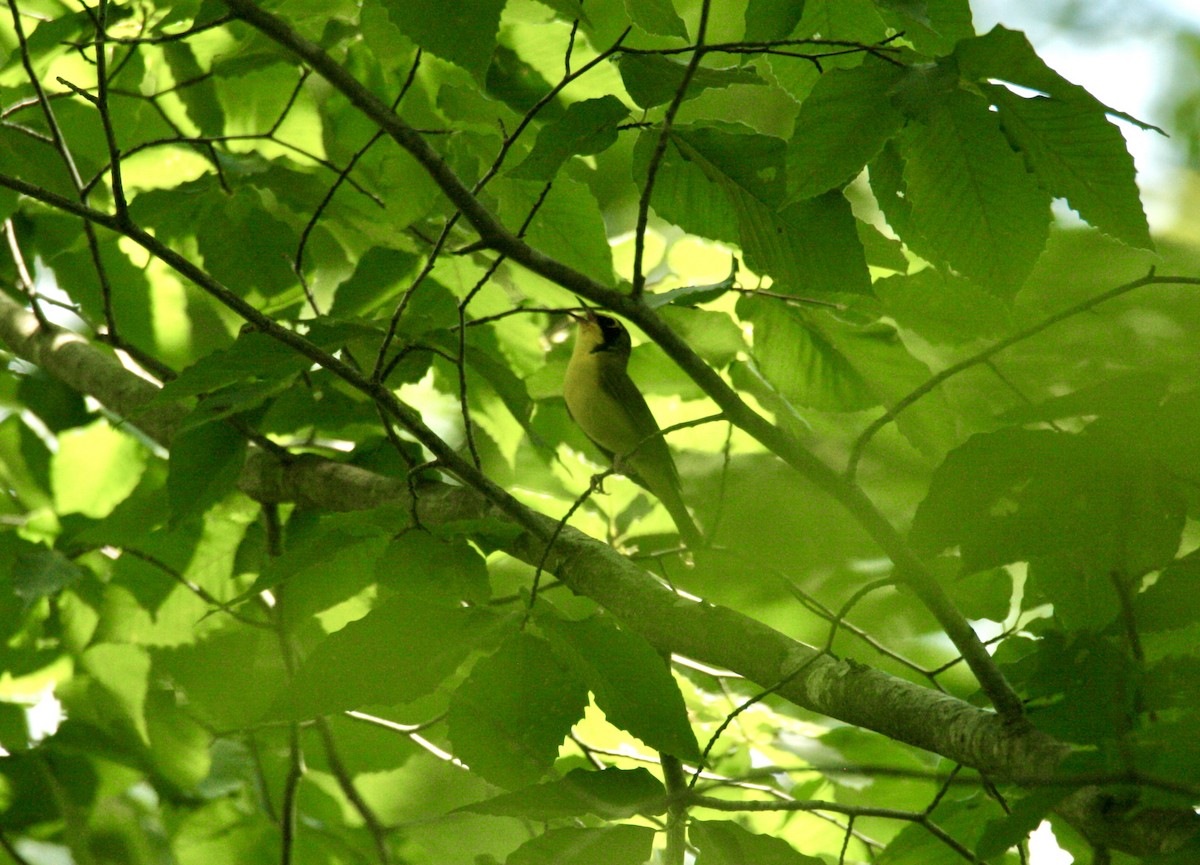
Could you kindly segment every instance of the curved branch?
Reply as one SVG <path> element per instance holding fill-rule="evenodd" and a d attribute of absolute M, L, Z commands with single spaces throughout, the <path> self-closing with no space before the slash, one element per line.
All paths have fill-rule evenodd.
<path fill-rule="evenodd" d="M 891 676 L 860 663 L 836 660 L 736 611 L 679 596 L 609 546 L 567 526 L 550 556 L 546 566 L 574 591 L 597 601 L 655 646 L 738 674 L 764 685 L 792 676 L 777 694 L 802 707 L 942 755 L 1000 780 L 1037 785 L 1055 781 L 1055 766 L 1069 753 L 1070 747 L 1026 725 L 1014 725 L 958 699 Z M 415 502 L 405 478 L 388 477 L 309 454 L 282 464 L 274 455 L 255 450 L 244 468 L 239 487 L 263 503 L 302 502 L 338 512 L 367 509 L 390 503 L 417 510 L 422 523 L 431 526 L 501 515 L 500 507 L 473 488 L 428 482 Z M 158 389 L 122 367 L 115 359 L 83 338 L 55 328 L 41 329 L 33 315 L 7 296 L 0 293 L 0 340 L 17 354 L 67 384 L 93 396 L 167 445 L 186 411 L 175 406 L 145 409 Z M 1200 829 L 1200 818 L 1189 810 L 1149 811 L 1145 817 L 1112 813 L 1095 787 L 1089 787 L 1065 799 L 1058 810 L 1090 837 L 1104 838 L 1110 846 L 1136 853 L 1172 851 Z M 544 535 L 554 530 L 553 519 L 528 511 L 533 528 L 510 543 L 505 551 L 532 566 L 545 552 Z"/>
<path fill-rule="evenodd" d="M 1002 716 L 1015 721 L 1023 717 L 1022 703 L 968 623 L 921 560 L 859 487 L 840 476 L 794 438 L 757 413 L 639 298 L 631 298 L 538 251 L 507 229 L 479 200 L 421 135 L 314 43 L 301 36 L 284 21 L 248 0 L 223 0 L 235 15 L 307 63 L 417 160 L 452 203 L 480 234 L 481 243 L 566 289 L 614 311 L 638 325 L 726 414 L 730 420 L 843 505 L 861 524 L 892 560 L 900 577 L 905 580 L 935 617 L 970 667 L 985 693 Z"/>

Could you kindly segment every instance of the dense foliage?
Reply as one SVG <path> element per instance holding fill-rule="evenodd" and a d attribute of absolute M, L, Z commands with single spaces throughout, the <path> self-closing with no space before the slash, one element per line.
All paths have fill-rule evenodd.
<path fill-rule="evenodd" d="M 1200 653 L 1198 255 L 1150 236 L 1122 132 L 1158 134 L 1052 71 L 1017 30 L 976 34 L 966 0 L 443 0 L 11 2 L 2 26 L 0 340 L 11 374 L 0 380 L 0 630 L 0 860 L 21 863 L 457 863 L 667 865 L 1024 863 L 1028 835 L 1046 820 L 1077 862 L 1200 862 Z M 560 393 L 577 298 L 621 316 L 635 336 L 630 370 L 665 429 L 706 545 L 681 549 L 665 510 L 609 467 L 568 418 Z"/>

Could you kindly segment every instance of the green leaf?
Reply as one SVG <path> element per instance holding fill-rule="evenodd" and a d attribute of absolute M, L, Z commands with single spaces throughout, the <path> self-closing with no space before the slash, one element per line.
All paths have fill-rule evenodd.
<path fill-rule="evenodd" d="M 448 5 L 440 0 L 383 0 L 392 22 L 404 33 L 424 49 L 465 69 L 478 81 L 483 81 L 495 49 L 501 14 L 506 0 L 476 0 Z"/>
<path fill-rule="evenodd" d="M 1044 97 L 1023 98 L 996 85 L 987 91 L 999 111 L 1003 129 L 1024 154 L 1040 182 L 1053 196 L 1064 198 L 1081 217 L 1102 231 L 1136 248 L 1154 249 L 1135 178 L 1135 167 L 1120 130 L 1107 119 L 1099 106 Z"/>
<path fill-rule="evenodd" d="M 1177 708 L 1191 709 L 1200 701 L 1200 657 L 1193 655 L 1171 655 L 1148 667 L 1143 688 L 1144 710 L 1150 711 Z M 1135 599 L 1135 620 L 1141 628 L 1142 618 L 1137 612 Z M 1189 605 L 1194 604 L 1190 593 L 1187 601 Z M 1193 617 L 1189 624 L 1194 624 L 1197 620 Z"/>
<path fill-rule="evenodd" d="M 512 170 L 511 176 L 522 179 L 551 180 L 563 164 L 574 155 L 589 155 L 604 151 L 616 142 L 618 135 L 617 124 L 629 114 L 628 108 L 615 97 L 608 95 L 603 97 L 574 103 L 568 107 L 563 117 L 543 128 L 538 137 L 531 152 L 522 163 Z"/>
<path fill-rule="evenodd" d="M 533 408 L 533 404 L 524 381 L 515 374 L 511 366 L 503 360 L 504 355 L 500 348 L 494 331 L 489 328 L 473 328 L 468 332 L 465 350 L 466 366 L 490 386 L 516 420 L 532 434 L 529 423 Z M 449 333 L 439 333 L 433 341 L 450 352 L 458 353 L 458 335 Z"/>
<path fill-rule="evenodd" d="M 869 44 L 884 38 L 887 34 L 885 25 L 874 2 L 870 0 L 805 0 L 803 16 L 793 35 L 797 38 L 815 38 Z M 846 65 L 857 65 L 865 55 L 855 53 L 842 59 Z M 835 57 L 822 60 L 826 64 L 837 64 L 840 58 Z"/>
<path fill-rule="evenodd" d="M 1012 331 L 1012 318 L 1006 303 L 967 280 L 933 268 L 926 268 L 913 274 L 891 276 L 875 281 L 874 289 L 888 315 L 904 328 L 935 344 L 958 345 L 980 339 L 996 339 Z"/>
<path fill-rule="evenodd" d="M 1037 652 L 1037 673 L 1028 682 L 1028 690 L 1038 700 L 1031 706 L 1030 718 L 1038 728 L 1065 741 L 1093 745 L 1114 741 L 1130 734 L 1138 711 L 1139 674 L 1127 653 L 1110 640 L 1092 633 L 1083 633 L 1068 639 L 1049 635 L 1040 642 Z M 1097 701 L 1096 694 L 1105 694 L 1105 699 Z"/>
<path fill-rule="evenodd" d="M 845 185 L 855 178 L 903 123 L 904 117 L 891 103 L 889 91 L 900 77 L 900 70 L 882 61 L 869 60 L 862 65 L 851 69 L 834 69 L 823 75 L 802 104 L 787 151 L 788 194 L 793 199 L 806 199 Z"/>
<path fill-rule="evenodd" d="M 796 27 L 802 17 L 805 6 L 804 0 L 749 0 L 744 16 L 746 41 L 773 41 L 787 38 Z"/>
<path fill-rule="evenodd" d="M 708 181 L 718 184 L 727 194 L 736 189 L 765 206 L 774 209 L 783 203 L 786 190 L 785 144 L 778 138 L 754 133 L 747 127 L 734 123 L 709 126 L 676 127 L 672 133 L 671 143 L 676 147 L 680 156 L 700 167 Z M 657 140 L 657 133 L 649 132 L 643 134 L 640 146 L 648 151 Z"/>
<path fill-rule="evenodd" d="M 671 102 L 683 81 L 686 65 L 655 54 L 626 54 L 619 56 L 617 64 L 627 92 L 640 108 L 651 108 Z M 699 67 L 688 83 L 685 99 L 695 98 L 707 89 L 728 87 L 738 84 L 765 84 L 764 80 L 756 74 L 754 67 L 711 68 Z"/>
<path fill-rule="evenodd" d="M 321 642 L 297 669 L 292 687 L 276 704 L 270 713 L 270 718 L 307 718 L 356 708 L 373 703 L 387 705 L 410 701 L 433 691 L 458 668 L 471 652 L 490 643 L 499 631 L 508 627 L 507 621 L 481 609 L 448 608 L 401 596 L 380 604 L 361 619 L 354 621 Z"/>
<path fill-rule="evenodd" d="M 720 183 L 710 182 L 709 174 L 720 175 L 720 171 L 689 157 L 674 144 L 668 145 L 655 180 L 653 202 L 656 213 L 691 233 L 704 237 L 736 244 L 739 240 L 738 220 L 729 205 L 729 197 Z M 738 171 L 747 166 L 756 166 L 760 175 L 782 177 L 783 167 L 779 140 L 764 136 L 739 135 L 734 145 L 729 147 L 731 171 Z M 642 134 L 635 147 L 634 162 L 634 178 L 644 178 L 658 136 Z M 771 193 L 768 186 L 762 191 L 774 201 L 782 195 L 781 191 Z M 745 182 L 755 182 L 755 172 L 751 171 Z"/>
<path fill-rule="evenodd" d="M 1200 592 L 1195 591 L 1200 577 L 1200 553 L 1194 552 L 1174 562 L 1161 573 L 1153 584 L 1135 596 L 1133 610 L 1138 629 L 1145 632 L 1158 632 L 1188 627 L 1200 621 Z"/>
<path fill-rule="evenodd" d="M 204 80 L 205 75 L 190 44 L 184 41 L 167 41 L 162 46 L 163 53 L 177 86 L 175 91 L 186 108 L 189 118 L 203 136 L 220 136 L 224 131 L 224 112 L 212 88 Z"/>
<path fill-rule="evenodd" d="M 332 306 L 328 312 L 332 318 L 369 315 L 388 303 L 397 301 L 414 273 L 419 258 L 413 253 L 381 247 L 373 247 L 365 252 L 358 262 L 352 275 L 338 285 Z M 423 296 L 426 292 L 416 292 L 416 298 Z"/>
<path fill-rule="evenodd" d="M 51 479 L 57 511 L 61 514 L 79 513 L 96 518 L 104 517 L 134 490 L 146 466 L 146 455 L 143 447 L 132 438 L 111 428 L 106 421 L 100 420 L 86 427 L 75 427 L 60 434 L 58 451 L 52 456 Z"/>
<path fill-rule="evenodd" d="M 716 184 L 725 193 L 726 203 L 707 200 L 705 210 L 733 211 L 748 267 L 772 276 L 776 290 L 802 295 L 808 292 L 867 292 L 871 284 L 850 203 L 837 191 L 777 209 L 785 193 L 784 144 L 768 136 L 738 134 L 730 128 L 696 127 L 677 130 L 672 139 L 680 157 L 697 166 L 709 184 Z M 663 209 L 664 216 L 689 229 L 696 219 L 688 212 L 691 189 L 681 188 L 684 182 L 693 188 L 704 182 L 699 176 L 679 175 L 670 193 L 674 198 Z M 716 229 L 707 236 L 729 240 L 728 216 L 699 213 L 705 227 Z"/>
<path fill-rule="evenodd" d="M 905 40 L 911 42 L 919 52 L 932 56 L 939 56 L 950 52 L 958 41 L 974 36 L 975 30 L 968 0 L 879 0 L 878 5 L 883 18 L 897 31 L 903 32 Z"/>
<path fill-rule="evenodd" d="M 664 36 L 673 36 L 687 40 L 688 34 L 684 23 L 677 13 L 671 0 L 625 0 L 625 5 L 632 22 L 647 33 Z"/>
<path fill-rule="evenodd" d="M 194 645 L 153 650 L 155 676 L 166 675 L 186 694 L 188 707 L 200 720 L 219 729 L 241 729 L 259 720 L 288 683 L 288 672 L 282 659 L 278 635 L 266 630 L 240 627 L 221 631 Z"/>
<path fill-rule="evenodd" d="M 176 693 L 162 689 L 153 689 L 146 695 L 145 714 L 151 754 L 156 769 L 171 783 L 182 789 L 191 790 L 209 775 L 213 762 L 210 752 L 212 737 L 209 731 L 199 724 L 188 710 L 178 705 Z"/>
<path fill-rule="evenodd" d="M 0 827 L 9 830 L 18 830 L 62 820 L 64 810 L 84 807 L 92 802 L 100 782 L 93 761 L 76 749 L 58 747 L 51 739 L 44 748 L 35 752 L 18 752 L 0 757 L 0 784 L 4 789 L 3 807 L 0 811 Z"/>
<path fill-rule="evenodd" d="M 745 865 L 750 862 L 756 865 L 820 865 L 821 860 L 799 852 L 781 838 L 753 833 L 731 821 L 706 821 L 692 820 L 688 832 L 690 841 L 699 851 L 695 865 Z"/>
<path fill-rule="evenodd" d="M 1031 558 L 1065 556 L 1065 564 L 1089 574 L 1140 573 L 1168 561 L 1177 549 L 1183 518 L 1183 501 L 1161 470 L 1120 438 L 1100 434 L 1074 435 L 1042 430 L 1007 429 L 974 436 L 950 454 L 936 472 L 925 500 L 917 507 L 910 538 L 917 548 L 935 553 L 957 544 L 969 571 Z"/>
<path fill-rule="evenodd" d="M 901 140 L 906 190 L 912 207 L 912 225 L 942 260 L 999 296 L 1012 297 L 1031 271 L 1047 240 L 1050 219 L 1049 196 L 1040 189 L 1000 130 L 999 122 L 982 99 L 960 90 L 932 109 L 924 122 L 917 122 Z M 906 234 L 894 225 L 903 238 Z"/>
<path fill-rule="evenodd" d="M 966 79 L 981 82 L 998 80 L 1034 90 L 1060 100 L 1098 106 L 1104 113 L 1112 114 L 1146 130 L 1162 131 L 1127 114 L 1105 106 L 1083 88 L 1065 79 L 1052 69 L 1039 57 L 1023 32 L 1011 30 L 997 24 L 986 34 L 970 39 L 965 39 L 956 46 L 954 56 L 959 72 Z"/>
<path fill-rule="evenodd" d="M 603 828 L 568 828 L 552 829 L 522 845 L 505 860 L 505 865 L 643 865 L 650 859 L 655 833 L 652 828 L 629 825 L 617 825 Z"/>
<path fill-rule="evenodd" d="M 12 566 L 11 579 L 12 590 L 21 599 L 26 610 L 41 598 L 54 595 L 84 577 L 84 570 L 59 552 L 18 538 L 13 538 L 17 548 L 16 559 Z"/>
<path fill-rule="evenodd" d="M 116 709 L 112 720 L 119 720 L 130 725 L 137 733 L 145 744 L 149 744 L 149 736 L 146 724 L 145 706 L 151 662 L 146 650 L 140 646 L 111 643 L 101 643 L 90 646 L 80 657 L 81 665 L 115 700 Z"/>
<path fill-rule="evenodd" d="M 94 419 L 80 393 L 40 370 L 32 370 L 28 374 L 19 376 L 16 394 L 17 402 L 25 406 L 39 417 L 51 431 L 57 433 L 72 427 L 83 426 Z"/>
<path fill-rule="evenodd" d="M 1169 380 L 1161 373 L 1137 371 L 1118 375 L 1068 393 L 1035 403 L 1018 405 L 1000 415 L 1000 419 L 1010 423 L 1025 424 L 1091 416 L 1102 416 L 1120 418 L 1136 418 L 1145 423 L 1147 413 L 1152 413 L 1167 391 Z"/>
<path fill-rule="evenodd" d="M 863 250 L 849 202 L 837 191 L 788 205 L 778 212 L 770 212 L 739 190 L 732 197 L 739 219 L 746 262 L 750 269 L 773 276 L 773 290 L 802 296 L 808 293 L 865 293 L 869 290 L 870 281 Z"/>
<path fill-rule="evenodd" d="M 290 347 L 267 335 L 256 331 L 249 331 L 240 334 L 231 346 L 208 354 L 183 370 L 176 378 L 164 385 L 154 399 L 155 404 L 166 404 L 242 382 L 263 379 L 273 382 L 288 379 L 313 363 Z"/>
<path fill-rule="evenodd" d="M 876 860 L 879 865 L 958 865 L 964 861 L 962 854 L 917 823 L 909 823 L 892 839 Z M 964 800 L 944 800 L 931 816 L 932 821 L 960 844 L 970 849 L 990 819 L 1002 817 L 1003 813 L 998 803 L 979 796 Z"/>
<path fill-rule="evenodd" d="M 501 795 L 462 807 L 461 811 L 546 821 L 593 815 L 610 820 L 627 819 L 641 813 L 661 813 L 665 806 L 665 788 L 646 768 L 627 770 L 609 766 L 599 771 L 584 769 L 572 769 L 563 778 Z"/>
<path fill-rule="evenodd" d="M 463 602 L 485 603 L 491 598 L 486 565 L 482 557 L 463 538 L 449 537 L 444 539 L 423 531 L 410 530 L 393 539 L 376 563 L 376 575 L 382 583 L 405 595 L 413 596 L 425 601 L 439 601 L 457 605 Z"/>
<path fill-rule="evenodd" d="M 857 411 L 881 405 L 890 407 L 931 376 L 928 368 L 909 353 L 894 328 L 886 324 L 852 325 L 831 314 L 786 307 L 773 300 L 745 296 L 738 304 L 739 315 L 755 323 L 754 355 L 763 375 L 790 402 L 826 411 Z M 955 424 L 943 394 L 934 391 L 907 409 L 896 418 L 900 430 L 916 448 L 928 453 L 941 453 L 954 438 Z"/>
<path fill-rule="evenodd" d="M 50 467 L 52 453 L 39 436 L 24 423 L 19 415 L 13 414 L 0 422 L 0 482 L 5 485 L 13 499 L 14 506 L 18 504 L 31 511 L 52 507 Z"/>
<path fill-rule="evenodd" d="M 452 696 L 448 717 L 448 734 L 457 756 L 483 778 L 502 787 L 515 788 L 537 781 L 554 765 L 561 743 L 587 707 L 587 690 L 576 674 L 556 659 L 548 643 L 524 632 L 511 635 L 495 654 L 480 661 Z"/>
<path fill-rule="evenodd" d="M 261 192 L 243 186 L 230 194 L 213 201 L 194 226 L 196 240 L 206 268 L 212 276 L 229 289 L 244 297 L 256 290 L 267 296 L 277 295 L 298 283 L 291 265 L 298 243 L 298 237 L 290 225 L 265 210 Z"/>
<path fill-rule="evenodd" d="M 763 301 L 748 296 L 739 301 L 739 315 L 754 323 L 754 355 L 763 376 L 790 401 L 813 408 L 835 411 L 855 411 L 879 405 L 879 399 L 868 382 L 855 368 L 851 360 L 842 355 L 817 327 L 810 326 L 811 316 L 768 299 Z"/>
<path fill-rule="evenodd" d="M 543 104 L 542 100 L 550 96 L 553 87 L 536 68 L 510 47 L 501 43 L 496 49 L 487 71 L 485 90 L 487 94 L 497 98 L 516 113 L 525 114 L 541 103 L 538 113 L 542 122 L 559 119 L 563 112 L 561 97 L 556 95 Z"/>
<path fill-rule="evenodd" d="M 747 349 L 745 337 L 741 329 L 728 313 L 696 309 L 679 306 L 668 306 L 661 311 L 662 318 L 698 355 L 715 368 L 724 368 L 740 353 Z"/>
<path fill-rule="evenodd" d="M 698 759 L 700 753 L 679 688 L 663 659 L 642 637 L 619 627 L 610 618 L 598 617 L 577 621 L 569 621 L 547 615 L 538 621 L 557 653 L 565 659 L 592 692 L 596 703 L 609 722 L 637 737 L 654 749 L 684 759 Z"/>
<path fill-rule="evenodd" d="M 675 305 L 683 307 L 690 307 L 715 300 L 736 286 L 739 263 L 736 258 L 732 258 L 730 275 L 720 282 L 708 285 L 690 285 L 655 293 L 646 293 L 645 298 L 646 305 L 652 309 L 659 309 L 668 305 Z"/>
<path fill-rule="evenodd" d="M 524 238 L 531 246 L 606 285 L 614 285 L 611 249 L 608 242 L 602 215 L 595 198 L 587 187 L 567 177 L 560 176 L 556 180 L 537 211 L 537 215 Z M 523 224 L 543 191 L 544 184 L 497 178 L 488 188 L 500 196 L 499 215 L 506 225 L 517 227 Z"/>
<path fill-rule="evenodd" d="M 1013 580 L 1007 569 L 998 567 L 970 574 L 961 574 L 945 579 L 952 599 L 963 615 L 970 619 L 987 619 L 998 622 L 1005 621 L 1010 611 L 1013 593 Z"/>
<path fill-rule="evenodd" d="M 243 434 L 228 424 L 211 423 L 179 432 L 172 440 L 169 458 L 168 495 L 173 521 L 180 521 L 199 516 L 235 489 L 240 476 L 247 450 L 247 442 Z"/>

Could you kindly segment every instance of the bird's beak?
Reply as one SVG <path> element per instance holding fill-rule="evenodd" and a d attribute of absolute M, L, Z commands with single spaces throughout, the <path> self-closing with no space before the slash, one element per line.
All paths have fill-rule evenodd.
<path fill-rule="evenodd" d="M 580 298 L 576 295 L 576 299 L 585 313 L 581 315 L 573 311 L 568 311 L 568 315 L 577 322 L 581 324 L 585 322 L 595 324 L 597 320 L 594 311 Z"/>

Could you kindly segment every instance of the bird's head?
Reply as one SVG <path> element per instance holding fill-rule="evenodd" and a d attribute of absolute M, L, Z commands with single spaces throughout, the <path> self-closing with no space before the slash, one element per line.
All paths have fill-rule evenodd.
<path fill-rule="evenodd" d="M 590 354 L 607 353 L 628 359 L 631 350 L 631 339 L 627 330 L 621 322 L 608 314 L 596 311 L 583 304 L 583 314 L 569 313 L 578 325 L 577 350 Z"/>

